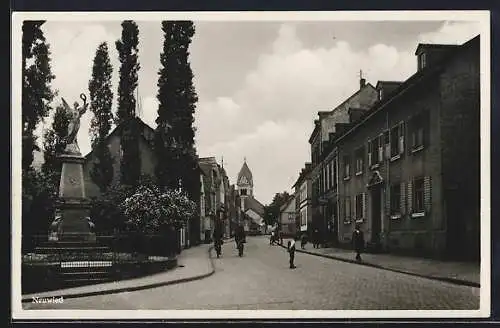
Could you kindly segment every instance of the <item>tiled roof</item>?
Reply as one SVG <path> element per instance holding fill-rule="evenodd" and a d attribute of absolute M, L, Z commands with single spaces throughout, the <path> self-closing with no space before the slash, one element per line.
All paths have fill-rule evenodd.
<path fill-rule="evenodd" d="M 264 205 L 262 205 L 259 201 L 252 197 L 249 197 L 245 198 L 245 209 L 251 209 L 255 211 L 257 213 L 262 216 L 264 215 Z"/>
<path fill-rule="evenodd" d="M 245 161 L 242 166 L 242 168 L 241 168 L 237 178 L 237 183 L 239 183 L 242 176 L 245 176 L 248 182 L 252 187 L 253 185 L 253 177 L 251 172 L 246 162 L 247 161 Z"/>

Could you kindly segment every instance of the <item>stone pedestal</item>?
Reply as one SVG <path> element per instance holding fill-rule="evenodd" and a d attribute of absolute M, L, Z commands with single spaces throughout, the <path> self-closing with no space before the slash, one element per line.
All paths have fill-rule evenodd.
<path fill-rule="evenodd" d="M 51 234 L 54 235 L 57 228 L 57 239 L 60 241 L 80 241 L 91 242 L 95 241 L 95 235 L 92 230 L 94 225 L 90 220 L 90 201 L 86 198 L 84 181 L 83 168 L 84 158 L 79 154 L 67 154 L 59 156 L 62 163 L 62 168 L 59 189 L 59 200 L 56 206 L 58 214 L 52 226 Z"/>

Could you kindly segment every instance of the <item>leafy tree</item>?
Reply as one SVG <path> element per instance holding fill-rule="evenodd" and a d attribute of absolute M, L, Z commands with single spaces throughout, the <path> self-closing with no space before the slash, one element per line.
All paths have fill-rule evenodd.
<path fill-rule="evenodd" d="M 195 32 L 194 24 L 190 21 L 162 21 L 162 28 L 164 36 L 163 50 L 160 57 L 161 65 L 158 83 L 159 90 L 157 96 L 159 103 L 158 116 L 156 120 L 157 126 L 155 133 L 155 148 L 158 158 L 166 159 L 159 162 L 156 171 L 157 180 L 160 185 L 173 189 L 179 187 L 179 180 L 191 199 L 195 201 L 199 200 L 200 185 L 197 170 L 197 163 L 196 150 L 194 144 L 195 129 L 193 125 L 194 121 L 194 114 L 198 98 L 193 83 L 193 74 L 190 66 L 188 49 Z"/>
<path fill-rule="evenodd" d="M 33 243 L 32 236 L 42 234 L 45 236 L 54 217 L 55 201 L 57 198 L 58 185 L 54 184 L 53 172 L 42 172 L 32 169 L 22 171 L 22 238 L 22 244 L 23 252 L 29 252 L 37 243 Z"/>
<path fill-rule="evenodd" d="M 116 41 L 116 48 L 119 54 L 119 59 L 121 63 L 119 84 L 118 91 L 118 109 L 115 123 L 119 124 L 136 117 L 136 100 L 134 95 L 134 91 L 138 84 L 138 71 L 140 67 L 138 59 L 139 30 L 137 24 L 133 21 L 127 20 L 122 22 L 122 31 L 121 40 Z M 121 160 L 121 182 L 128 185 L 136 185 L 140 175 L 141 167 L 138 142 L 139 128 L 136 124 L 130 124 L 126 128 L 122 129 L 121 142 L 123 153 Z"/>
<path fill-rule="evenodd" d="M 39 150 L 36 140 L 37 138 L 33 133 L 40 121 L 47 116 L 51 109 L 50 104 L 56 94 L 50 88 L 51 81 L 55 78 L 51 71 L 49 46 L 41 28 L 42 24 L 46 21 L 24 21 L 22 28 L 23 33 L 22 38 L 22 76 L 23 80 L 22 91 L 22 115 L 23 133 L 22 152 L 22 164 L 23 170 L 28 170 L 33 161 L 33 151 Z"/>
<path fill-rule="evenodd" d="M 136 108 L 136 100 L 134 94 L 134 92 L 138 84 L 138 73 L 140 66 L 138 59 L 139 30 L 137 25 L 134 21 L 126 20 L 121 23 L 122 29 L 121 40 L 116 41 L 116 48 L 118 52 L 121 65 L 120 70 L 120 76 L 118 90 L 118 108 L 116 118 L 116 123 L 119 124 L 123 121 L 136 116 L 135 110 Z"/>
<path fill-rule="evenodd" d="M 55 185 L 58 186 L 61 172 L 61 164 L 57 157 L 63 152 L 67 144 L 66 139 L 68 130 L 68 126 L 70 118 L 70 114 L 66 112 L 65 108 L 60 104 L 55 111 L 51 129 L 45 130 L 44 135 L 44 162 L 42 166 L 42 171 L 46 174 L 51 176 Z"/>
<path fill-rule="evenodd" d="M 276 193 L 271 203 L 264 207 L 264 220 L 267 225 L 273 225 L 279 222 L 280 208 L 290 199 L 291 195 L 286 191 L 281 193 Z"/>
<path fill-rule="evenodd" d="M 109 56 L 107 43 L 105 42 L 98 46 L 94 60 L 92 78 L 89 82 L 90 100 L 90 107 L 94 115 L 91 121 L 90 131 L 92 146 L 94 152 L 97 160 L 94 164 L 92 171 L 90 173 L 93 180 L 99 187 L 101 191 L 105 191 L 111 183 L 113 179 L 113 158 L 107 146 L 104 142 L 110 131 L 113 118 L 112 109 L 113 94 L 111 88 L 112 67 Z"/>

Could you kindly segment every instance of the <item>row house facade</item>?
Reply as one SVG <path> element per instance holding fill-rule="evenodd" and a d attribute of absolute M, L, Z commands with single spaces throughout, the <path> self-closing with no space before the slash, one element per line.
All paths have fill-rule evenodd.
<path fill-rule="evenodd" d="M 281 206 L 280 210 L 279 223 L 280 231 L 283 236 L 295 236 L 298 231 L 296 225 L 296 199 L 294 196 L 290 196 L 286 203 Z"/>
<path fill-rule="evenodd" d="M 304 168 L 301 171 L 298 178 L 292 188 L 294 188 L 295 206 L 295 213 L 296 231 L 301 233 L 305 233 L 311 237 L 312 229 L 312 184 L 310 176 L 311 170 L 311 163 L 306 163 Z"/>
<path fill-rule="evenodd" d="M 200 205 L 200 239 L 206 243 L 210 243 L 213 237 L 214 231 L 218 230 L 222 232 L 224 236 L 229 236 L 230 232 L 229 225 L 230 225 L 229 218 L 230 188 L 229 180 L 223 167 L 217 163 L 215 157 L 199 158 L 199 166 L 201 170 L 200 179 L 202 187 L 202 191 Z"/>
<path fill-rule="evenodd" d="M 479 196 L 480 156 L 479 120 L 480 114 L 479 53 L 479 35 L 462 45 L 419 44 L 415 53 L 418 63 L 418 71 L 404 82 L 381 81 L 376 85 L 377 101 L 373 106 L 358 117 L 352 117 L 349 124 L 337 124 L 337 130 L 328 146 L 330 150 L 318 167 L 322 167 L 320 177 L 313 182 L 321 200 L 327 199 L 326 203 L 333 204 L 331 208 L 333 215 L 337 217 L 335 234 L 339 244 L 350 245 L 354 224 L 360 224 L 369 247 L 376 251 L 402 252 L 433 256 L 475 260 L 479 259 L 480 237 L 480 200 Z"/>
<path fill-rule="evenodd" d="M 328 241 L 335 240 L 337 235 L 335 234 L 338 218 L 336 215 L 337 204 L 335 195 L 333 191 L 334 184 L 333 171 L 334 164 L 333 157 L 331 150 L 332 141 L 335 135 L 340 133 L 352 120 L 357 118 L 369 110 L 378 99 L 378 94 L 376 88 L 361 77 L 359 89 L 339 105 L 330 111 L 322 111 L 318 112 L 318 119 L 314 121 L 315 127 L 309 139 L 311 147 L 311 167 L 309 176 L 311 181 L 311 214 L 312 222 L 310 230 L 318 229 L 324 241 Z"/>

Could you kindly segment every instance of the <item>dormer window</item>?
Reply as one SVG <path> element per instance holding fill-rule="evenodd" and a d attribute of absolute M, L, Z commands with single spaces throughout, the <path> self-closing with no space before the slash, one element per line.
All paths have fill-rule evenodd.
<path fill-rule="evenodd" d="M 424 52 L 425 53 L 421 53 L 418 58 L 419 68 L 420 69 L 422 69 L 426 67 L 426 53 Z"/>

